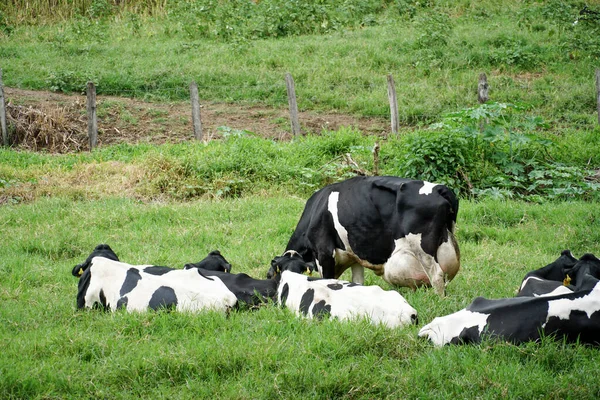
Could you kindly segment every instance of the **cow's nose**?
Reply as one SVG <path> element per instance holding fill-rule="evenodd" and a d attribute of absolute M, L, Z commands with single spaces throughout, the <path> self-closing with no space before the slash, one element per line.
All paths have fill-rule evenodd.
<path fill-rule="evenodd" d="M 411 320 L 413 324 L 418 324 L 418 318 L 417 314 L 412 314 L 411 316 Z"/>

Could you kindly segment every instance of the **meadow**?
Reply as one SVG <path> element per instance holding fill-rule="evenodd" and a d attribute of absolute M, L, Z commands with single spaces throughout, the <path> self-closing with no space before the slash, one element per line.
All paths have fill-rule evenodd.
<path fill-rule="evenodd" d="M 597 20 L 582 15 L 583 2 L 362 1 L 168 1 L 55 0 L 52 7 L 41 1 L 9 0 L 0 4 L 0 62 L 5 86 L 79 93 L 89 79 L 96 81 L 99 93 L 167 103 L 184 101 L 190 80 L 197 80 L 203 101 L 286 107 L 283 73 L 294 74 L 300 109 L 382 117 L 389 113 L 384 84 L 388 72 L 395 76 L 402 126 L 401 135 L 366 135 L 351 126 L 279 142 L 245 130 L 226 129 L 220 140 L 172 144 L 122 143 L 88 152 L 57 154 L 0 147 L 0 399 L 162 398 L 294 399 L 299 398 L 550 398 L 599 398 L 600 383 L 596 377 L 598 348 L 548 339 L 520 345 L 488 340 L 480 344 L 435 348 L 416 333 L 433 318 L 460 310 L 478 296 L 494 298 L 513 297 L 525 273 L 554 261 L 565 248 L 579 257 L 588 252 L 600 256 L 598 127 L 593 78 L 600 54 Z M 461 196 L 457 233 L 463 267 L 442 298 L 427 289 L 397 289 L 419 313 L 419 325 L 391 330 L 363 322 L 305 321 L 272 303 L 257 310 L 239 309 L 228 314 L 160 312 L 137 313 L 76 310 L 77 279 L 70 272 L 100 243 L 108 243 L 124 262 L 178 267 L 201 260 L 210 250 L 219 249 L 237 271 L 264 278 L 272 258 L 282 253 L 310 194 L 328 183 L 376 170 L 383 175 L 407 176 L 446 183 Z M 492 101 L 476 105 L 476 77 L 487 71 Z M 382 279 L 367 271 L 365 283 L 391 289 Z M 381 148 L 378 161 L 371 152 L 376 142 Z"/>

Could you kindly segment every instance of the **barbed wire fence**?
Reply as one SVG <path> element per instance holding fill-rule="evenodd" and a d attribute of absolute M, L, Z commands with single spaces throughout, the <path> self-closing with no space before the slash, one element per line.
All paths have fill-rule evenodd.
<path fill-rule="evenodd" d="M 269 94 L 270 101 L 279 104 L 288 103 L 289 119 L 291 133 L 295 136 L 301 135 L 302 131 L 294 80 L 292 74 L 287 72 L 281 83 L 271 84 L 252 83 L 245 85 L 205 85 L 200 86 L 204 90 L 217 88 L 228 93 L 238 93 L 243 90 L 251 90 Z M 145 88 L 117 90 L 119 91 L 101 90 L 102 96 L 125 96 L 150 99 L 160 99 L 161 93 L 167 97 L 184 98 L 190 96 L 190 113 L 193 131 L 193 139 L 198 140 L 204 140 L 203 125 L 199 98 L 199 85 L 193 80 L 188 87 L 176 87 L 162 88 L 151 85 Z M 98 127 L 96 85 L 91 81 L 86 84 L 87 106 L 87 130 L 89 147 L 90 151 L 98 146 Z M 398 100 L 394 78 L 392 74 L 387 74 L 387 95 L 389 106 L 390 132 L 395 135 L 399 132 L 400 120 Z M 2 71 L 0 67 L 0 128 L 2 135 L 2 144 L 8 147 L 11 143 L 10 133 L 7 125 L 7 117 L 4 90 L 2 80 Z M 486 73 L 480 73 L 477 84 L 472 85 L 475 89 L 478 102 L 482 104 L 489 100 L 489 86 Z M 359 86 L 376 91 L 378 86 L 371 82 L 362 84 L 355 82 L 348 84 L 343 82 L 332 84 L 330 89 L 350 92 Z M 600 69 L 596 69 L 595 74 L 598 115 L 598 122 L 600 125 Z M 231 95 L 229 100 L 235 102 L 241 96 Z M 406 97 L 411 93 L 404 93 Z"/>

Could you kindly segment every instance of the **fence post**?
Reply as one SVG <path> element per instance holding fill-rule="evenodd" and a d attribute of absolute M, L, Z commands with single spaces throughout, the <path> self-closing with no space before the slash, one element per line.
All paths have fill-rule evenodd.
<path fill-rule="evenodd" d="M 294 81 L 292 75 L 288 72 L 285 76 L 286 85 L 288 98 L 289 109 L 290 113 L 291 125 L 293 135 L 296 136 L 300 134 L 300 126 L 299 122 L 297 102 L 296 98 Z"/>
<path fill-rule="evenodd" d="M 391 74 L 388 74 L 387 76 L 388 90 L 387 88 L 388 93 L 388 97 L 390 105 L 391 119 L 391 129 L 393 134 L 397 134 L 399 129 L 399 120 L 397 99 L 394 80 Z"/>
<path fill-rule="evenodd" d="M 4 91 L 2 77 L 2 70 L 0 67 L 0 128 L 2 135 L 2 142 L 4 146 L 8 146 L 9 142 L 7 126 L 6 110 L 5 105 Z"/>
<path fill-rule="evenodd" d="M 489 97 L 488 94 L 489 86 L 487 81 L 487 77 L 485 73 L 481 73 L 479 76 L 478 89 L 478 101 L 481 105 L 482 104 L 488 101 Z"/>
<path fill-rule="evenodd" d="M 202 140 L 203 136 L 201 119 L 200 110 L 199 98 L 198 87 L 195 81 L 192 81 L 189 86 L 192 109 L 192 120 L 193 126 L 194 136 L 196 140 Z"/>
<path fill-rule="evenodd" d="M 95 86 L 93 82 L 89 81 L 87 84 L 87 105 L 88 127 L 89 147 L 91 152 L 97 145 L 97 137 L 98 131 L 96 109 L 97 111 L 96 100 L 96 90 Z"/>
<path fill-rule="evenodd" d="M 600 125 L 600 69 L 596 69 L 595 72 L 596 82 L 597 102 L 598 122 Z"/>

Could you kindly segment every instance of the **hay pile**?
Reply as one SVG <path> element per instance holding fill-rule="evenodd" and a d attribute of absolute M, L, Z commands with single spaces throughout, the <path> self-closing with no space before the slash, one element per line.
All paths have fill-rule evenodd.
<path fill-rule="evenodd" d="M 76 102 L 66 106 L 58 106 L 43 108 L 37 108 L 8 104 L 6 108 L 7 112 L 7 122 L 9 129 L 10 141 L 13 146 L 35 151 L 43 150 L 54 153 L 76 152 L 89 149 L 87 130 L 87 122 L 85 114 L 85 105 Z"/>

